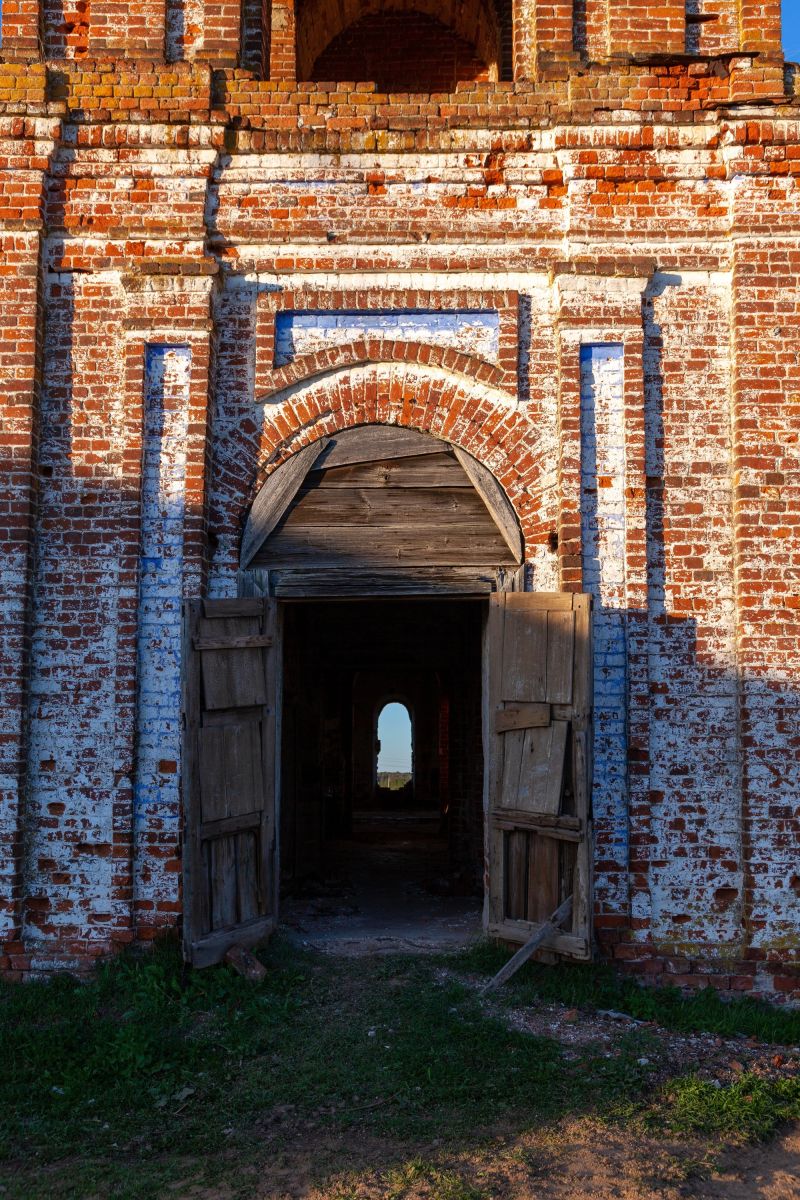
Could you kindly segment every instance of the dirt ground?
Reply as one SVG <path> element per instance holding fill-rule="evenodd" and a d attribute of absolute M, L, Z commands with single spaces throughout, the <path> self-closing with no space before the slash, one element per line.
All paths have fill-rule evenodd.
<path fill-rule="evenodd" d="M 583 1119 L 529 1132 L 511 1141 L 499 1130 L 492 1144 L 452 1153 L 437 1142 L 408 1149 L 360 1134 L 346 1148 L 335 1138 L 310 1128 L 298 1131 L 288 1148 L 283 1138 L 274 1158 L 244 1180 L 241 1195 L 256 1200 L 800 1200 L 800 1125 L 770 1143 L 732 1147 L 705 1140 L 684 1140 L 643 1136 L 641 1132 Z M 702 1078 L 727 1084 L 743 1072 L 776 1078 L 800 1073 L 800 1048 L 777 1048 L 752 1038 L 721 1038 L 709 1033 L 678 1033 L 614 1012 L 580 1013 L 561 1004 L 543 1002 L 523 1008 L 504 1008 L 488 997 L 483 1008 L 518 1030 L 560 1041 L 568 1059 L 589 1045 L 606 1046 L 611 1055 L 620 1036 L 640 1030 L 650 1037 L 654 1083 L 689 1068 Z M 458 979 L 478 989 L 484 979 L 458 973 Z M 189 1191 L 186 1198 L 212 1200 L 212 1193 Z M 453 974 L 444 968 L 436 973 L 443 979 Z M 229 1200 L 215 1189 L 214 1200 Z"/>
<path fill-rule="evenodd" d="M 507 1145 L 498 1143 L 477 1153 L 443 1154 L 435 1144 L 421 1147 L 414 1158 L 384 1143 L 365 1141 L 352 1146 L 352 1168 L 341 1171 L 342 1146 L 325 1138 L 299 1138 L 296 1147 L 278 1153 L 267 1165 L 242 1177 L 230 1190 L 178 1189 L 172 1194 L 194 1200 L 230 1200 L 239 1194 L 260 1200 L 797 1200 L 800 1196 L 800 1126 L 768 1145 L 724 1150 L 704 1142 L 686 1143 L 648 1139 L 584 1121 L 555 1127 L 543 1134 L 529 1134 Z M 326 1159 L 338 1165 L 323 1183 Z"/>

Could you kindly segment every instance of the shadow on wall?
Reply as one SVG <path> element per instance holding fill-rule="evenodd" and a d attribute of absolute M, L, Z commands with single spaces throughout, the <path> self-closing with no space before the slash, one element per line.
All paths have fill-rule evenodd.
<path fill-rule="evenodd" d="M 28 792 L 24 812 L 25 924 L 33 939 L 107 945 L 128 938 L 131 904 L 139 905 L 143 923 L 172 923 L 180 909 L 180 827 L 173 729 L 166 709 L 162 719 L 173 748 L 154 763 L 158 777 L 145 807 L 137 810 L 134 783 L 141 766 L 134 735 L 137 707 L 137 634 L 142 618 L 140 476 L 126 473 L 139 454 L 140 417 L 126 408 L 121 364 L 109 361 L 108 346 L 97 341 L 98 310 L 114 311 L 119 298 L 109 280 L 56 272 L 48 274 L 47 354 L 42 411 L 28 758 Z M 796 690 L 785 681 L 765 675 L 739 680 L 698 642 L 696 619 L 671 612 L 666 593 L 664 442 L 659 329 L 646 303 L 648 405 L 647 610 L 604 602 L 601 542 L 588 549 L 585 567 L 597 577 L 597 627 L 624 636 L 622 650 L 601 638 L 596 676 L 618 690 L 598 696 L 596 746 L 597 912 L 599 928 L 610 941 L 632 923 L 639 937 L 652 928 L 675 946 L 779 947 L 790 958 L 797 947 L 800 877 L 794 859 L 800 801 L 784 766 L 782 776 L 754 750 L 744 782 L 738 748 L 740 713 L 754 727 L 766 721 L 784 741 L 799 704 Z M 211 526 L 225 541 L 223 553 L 236 543 L 260 452 L 259 407 L 253 407 L 253 359 L 226 360 L 226 347 L 217 344 Z M 253 344 L 256 288 L 247 283 L 225 298 L 224 320 L 217 323 L 229 345 Z M 171 474 L 153 500 L 153 529 L 199 519 L 171 489 L 179 477 Z M 170 648 L 153 685 L 170 705 L 181 662 Z M 586 528 L 600 527 L 599 464 L 586 461 L 599 486 L 583 490 Z M 169 433 L 158 407 L 145 418 L 145 435 L 156 449 L 181 433 Z M 176 587 L 155 588 L 156 611 L 179 621 L 181 597 Z M 59 176 L 72 157 L 62 149 L 50 199 L 50 228 L 59 229 Z M 108 442 L 119 437 L 129 453 L 120 455 Z M 613 771 L 602 766 L 614 745 Z M 158 388 L 146 394 L 158 406 Z"/>

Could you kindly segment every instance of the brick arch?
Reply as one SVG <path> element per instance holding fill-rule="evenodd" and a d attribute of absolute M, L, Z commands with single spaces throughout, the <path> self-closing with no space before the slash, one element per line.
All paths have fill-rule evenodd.
<path fill-rule="evenodd" d="M 284 391 L 279 405 L 264 405 L 264 419 L 253 455 L 256 464 L 249 490 L 241 490 L 241 462 L 231 467 L 226 490 L 238 492 L 233 504 L 236 532 L 229 549 L 238 564 L 239 543 L 253 499 L 268 477 L 297 451 L 320 439 L 360 425 L 381 424 L 415 429 L 461 447 L 489 469 L 502 486 L 518 518 L 527 546 L 538 514 L 537 496 L 541 473 L 535 452 L 533 428 L 510 394 L 488 383 L 420 362 L 367 362 L 306 380 Z"/>
<path fill-rule="evenodd" d="M 501 51 L 499 22 L 493 0 L 377 0 L 299 0 L 296 23 L 297 69 L 299 79 L 310 79 L 316 62 L 322 54 L 340 34 L 358 21 L 383 14 L 419 14 L 450 28 L 455 36 L 473 47 L 477 58 L 486 66 L 489 79 L 497 80 Z"/>
<path fill-rule="evenodd" d="M 350 370 L 371 363 L 398 363 L 419 364 L 426 368 L 439 368 L 445 372 L 484 384 L 507 393 L 506 402 L 511 400 L 516 379 L 511 380 L 508 373 L 486 359 L 452 348 L 416 342 L 407 342 L 384 339 L 368 339 L 348 342 L 324 348 L 297 358 L 270 373 L 268 389 L 258 398 L 277 401 L 299 384 L 308 385 L 318 377 Z"/>

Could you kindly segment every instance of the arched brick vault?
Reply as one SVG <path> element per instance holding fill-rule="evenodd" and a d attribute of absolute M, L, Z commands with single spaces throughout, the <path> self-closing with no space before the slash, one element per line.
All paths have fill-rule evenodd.
<path fill-rule="evenodd" d="M 314 65 L 322 53 L 338 35 L 359 19 L 384 12 L 419 13 L 435 19 L 451 28 L 455 34 L 473 46 L 477 56 L 487 65 L 490 79 L 497 79 L 501 54 L 500 28 L 496 9 L 492 0 L 387 0 L 300 0 L 297 10 L 297 69 L 299 79 L 311 79 Z"/>
<path fill-rule="evenodd" d="M 287 385 L 254 411 L 254 423 L 248 422 L 219 449 L 214 468 L 215 502 L 211 523 L 219 544 L 215 566 L 218 584 L 221 574 L 236 571 L 242 532 L 254 497 L 269 475 L 303 446 L 342 430 L 363 424 L 387 424 L 417 429 L 461 447 L 491 470 L 505 491 L 519 519 L 527 548 L 530 544 L 539 510 L 539 492 L 542 470 L 537 458 L 535 431 L 511 394 L 486 378 L 497 370 L 476 360 L 484 379 L 420 361 L 387 360 L 344 364 Z M 462 365 L 471 363 L 468 355 L 453 355 Z"/>

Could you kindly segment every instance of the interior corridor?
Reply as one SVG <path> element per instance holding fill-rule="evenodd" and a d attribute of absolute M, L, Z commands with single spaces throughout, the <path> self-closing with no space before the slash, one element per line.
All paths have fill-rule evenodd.
<path fill-rule="evenodd" d="M 284 662 L 281 815 L 282 910 L 284 922 L 306 942 L 342 952 L 450 948 L 480 933 L 483 898 L 483 756 L 481 740 L 481 645 L 484 605 L 475 601 L 386 600 L 285 605 L 283 630 Z M 404 704 L 412 720 L 410 777 L 394 778 L 394 790 L 379 785 L 378 718 L 388 703 Z"/>

